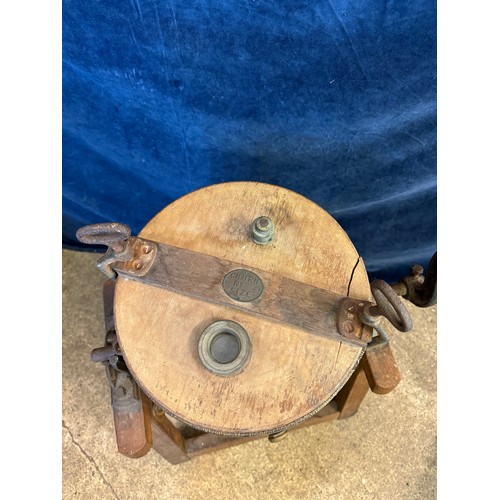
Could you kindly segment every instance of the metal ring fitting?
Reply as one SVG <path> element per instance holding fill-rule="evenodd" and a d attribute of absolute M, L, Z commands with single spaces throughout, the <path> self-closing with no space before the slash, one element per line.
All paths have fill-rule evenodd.
<path fill-rule="evenodd" d="M 209 325 L 203 332 L 198 343 L 198 352 L 200 360 L 205 367 L 211 372 L 217 375 L 224 376 L 229 376 L 239 373 L 244 369 L 250 358 L 251 352 L 251 344 L 249 335 L 243 327 L 237 323 L 232 321 L 225 320 L 215 322 Z"/>
<path fill-rule="evenodd" d="M 412 328 L 412 320 L 408 311 L 398 296 L 394 291 L 391 286 L 382 280 L 375 280 L 370 285 L 371 291 L 376 303 L 376 305 L 369 308 L 369 313 L 373 316 L 383 316 L 388 319 L 391 324 L 401 332 L 409 332 Z"/>

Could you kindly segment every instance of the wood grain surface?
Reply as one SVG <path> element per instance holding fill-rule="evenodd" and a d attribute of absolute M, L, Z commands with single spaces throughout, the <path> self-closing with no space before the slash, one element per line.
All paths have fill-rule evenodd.
<path fill-rule="evenodd" d="M 188 296 L 119 277 L 115 297 L 115 315 L 118 337 L 127 365 L 144 391 L 168 413 L 194 427 L 217 433 L 240 436 L 274 432 L 298 423 L 321 409 L 342 387 L 355 369 L 363 352 L 362 348 L 336 339 L 311 334 L 301 328 L 250 315 L 246 311 Z M 208 187 L 189 194 L 169 205 L 149 222 L 138 236 L 201 253 L 280 275 L 335 293 L 370 301 L 371 296 L 364 264 L 344 231 L 328 213 L 304 197 L 283 188 L 257 183 L 227 183 Z M 219 320 L 232 320 L 242 325 L 251 337 L 252 351 L 250 361 L 243 372 L 229 377 L 221 377 L 206 370 L 198 359 L 197 344 L 202 331 L 211 323 Z M 262 214 L 272 218 L 277 229 L 271 244 L 263 246 L 252 243 L 250 232 L 251 222 Z"/>

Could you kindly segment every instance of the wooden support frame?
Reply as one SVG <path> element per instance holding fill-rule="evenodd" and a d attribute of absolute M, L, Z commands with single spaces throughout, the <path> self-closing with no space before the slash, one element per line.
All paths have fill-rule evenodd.
<path fill-rule="evenodd" d="M 207 453 L 213 452 L 259 439 L 267 438 L 267 436 L 254 436 L 238 438 L 203 432 L 190 437 L 185 437 L 180 429 L 175 425 L 173 420 L 168 417 L 163 413 L 153 411 L 152 420 L 153 440 L 153 448 L 164 458 L 172 464 L 178 464 Z M 368 391 L 369 385 L 363 367 L 360 365 L 351 378 L 337 396 L 319 412 L 307 420 L 288 430 L 288 432 L 306 427 L 352 416 L 356 413 Z"/>
<path fill-rule="evenodd" d="M 181 429 L 176 426 L 173 420 L 168 417 L 162 412 L 158 412 L 153 409 L 152 421 L 153 439 L 153 448 L 164 458 L 172 464 L 178 464 L 207 453 L 221 450 L 225 448 L 242 444 L 259 439 L 267 438 L 267 436 L 234 437 L 202 432 L 196 434 L 190 437 L 185 437 Z M 340 414 L 334 401 L 333 401 L 314 416 L 298 425 L 289 431 L 337 419 Z"/>

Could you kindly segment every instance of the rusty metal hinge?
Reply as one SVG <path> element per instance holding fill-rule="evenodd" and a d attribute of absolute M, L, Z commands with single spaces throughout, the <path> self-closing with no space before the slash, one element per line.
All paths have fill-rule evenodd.
<path fill-rule="evenodd" d="M 82 227 L 76 233 L 76 237 L 83 243 L 95 245 L 96 244 L 108 246 L 108 250 L 97 262 L 97 268 L 109 278 L 116 279 L 117 275 L 113 265 L 120 262 L 126 264 L 126 271 L 134 276 L 142 276 L 146 274 L 154 261 L 156 254 L 156 245 L 152 242 L 131 236 L 131 231 L 129 227 L 123 224 L 117 223 L 102 223 Z"/>

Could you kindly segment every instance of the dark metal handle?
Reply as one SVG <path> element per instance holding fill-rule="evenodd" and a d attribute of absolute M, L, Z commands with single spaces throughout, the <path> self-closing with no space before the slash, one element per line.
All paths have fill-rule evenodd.
<path fill-rule="evenodd" d="M 408 311 L 396 293 L 389 284 L 382 280 L 375 280 L 370 285 L 372 293 L 376 303 L 376 305 L 369 308 L 369 311 L 372 316 L 383 316 L 389 320 L 392 325 L 400 331 L 407 332 L 411 330 L 413 325 L 412 320 Z"/>
<path fill-rule="evenodd" d="M 116 346 L 111 344 L 107 344 L 106 346 L 98 348 L 93 349 L 91 352 L 91 360 L 94 362 L 104 362 L 109 361 L 110 358 L 117 355 L 117 351 Z"/>
<path fill-rule="evenodd" d="M 403 281 L 407 288 L 406 298 L 419 307 L 429 307 L 435 305 L 437 302 L 437 251 L 432 257 L 428 265 L 427 274 L 421 283 L 418 278 L 423 277 L 423 268 L 420 266 L 415 266 L 412 268 L 413 276 L 404 279 Z"/>
<path fill-rule="evenodd" d="M 125 248 L 125 241 L 131 236 L 131 230 L 127 225 L 119 223 L 101 223 L 82 227 L 76 232 L 76 236 L 79 241 L 86 244 L 96 244 L 105 245 L 112 248 L 116 252 L 123 251 Z"/>
<path fill-rule="evenodd" d="M 437 303 L 437 251 L 432 257 L 427 267 L 427 276 L 423 274 L 424 270 L 423 266 L 416 264 L 411 267 L 412 275 L 404 277 L 397 283 L 391 285 L 398 295 L 403 297 L 419 307 L 424 308 L 432 306 Z"/>

